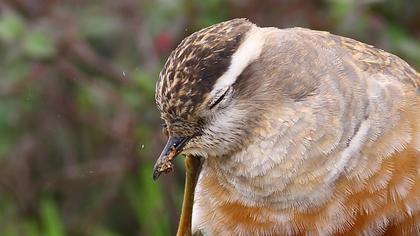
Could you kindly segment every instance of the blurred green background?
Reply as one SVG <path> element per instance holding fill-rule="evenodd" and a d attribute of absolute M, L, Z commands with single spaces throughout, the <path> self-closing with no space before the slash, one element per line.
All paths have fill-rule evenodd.
<path fill-rule="evenodd" d="M 183 184 L 183 161 L 179 158 L 175 172 L 160 178 L 158 182 L 152 182 L 152 166 L 163 145 L 159 116 L 154 104 L 154 87 L 160 70 L 169 53 L 184 37 L 205 26 L 236 17 L 245 17 L 262 26 L 290 27 L 297 26 L 325 30 L 369 43 L 400 56 L 415 68 L 420 70 L 420 1 L 340 0 L 309 1 L 305 0 L 254 1 L 250 0 L 203 0 L 199 1 L 181 0 L 61 1 L 55 0 L 2 0 L 0 4 L 0 236 L 85 236 L 174 235 L 180 210 Z"/>

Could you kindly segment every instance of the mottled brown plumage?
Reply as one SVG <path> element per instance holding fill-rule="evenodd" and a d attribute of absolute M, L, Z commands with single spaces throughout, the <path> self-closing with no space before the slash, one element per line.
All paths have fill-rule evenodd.
<path fill-rule="evenodd" d="M 193 231 L 206 235 L 420 235 L 420 98 L 419 93 L 420 75 L 403 60 L 384 51 L 357 41 L 323 32 L 299 28 L 286 29 L 260 28 L 242 18 L 208 27 L 186 38 L 171 55 L 161 73 L 156 92 L 157 105 L 168 128 L 170 138 L 155 167 L 156 176 L 163 170 L 162 165 L 179 153 L 203 157 L 204 161 L 195 192 L 193 215 Z"/>
<path fill-rule="evenodd" d="M 163 119 L 172 121 L 168 125 L 191 123 L 195 124 L 199 118 L 194 116 L 196 110 L 206 105 L 206 98 L 216 80 L 225 72 L 230 64 L 231 56 L 237 49 L 246 33 L 253 24 L 242 19 L 238 19 L 201 30 L 191 35 L 182 41 L 179 45 L 171 54 L 160 74 L 161 80 L 157 83 L 156 96 L 157 105 L 162 115 Z M 174 127 L 170 127 L 169 132 L 184 132 L 193 128 L 191 127 L 180 127 L 180 131 Z"/>

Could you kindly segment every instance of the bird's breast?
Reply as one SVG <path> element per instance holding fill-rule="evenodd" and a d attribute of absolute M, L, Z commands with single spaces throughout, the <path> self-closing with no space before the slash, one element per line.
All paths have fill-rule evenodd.
<path fill-rule="evenodd" d="M 324 117 L 330 127 L 324 126 L 320 130 L 313 112 L 302 114 L 299 118 L 293 119 L 277 116 L 268 128 L 257 131 L 262 138 L 230 157 L 211 157 L 206 159 L 196 192 L 193 222 L 195 229 L 200 229 L 207 235 L 246 234 L 250 232 L 257 232 L 261 235 L 298 235 L 310 232 L 314 234 L 334 235 L 342 231 L 344 236 L 355 232 L 368 235 L 376 235 L 380 230 L 398 234 L 405 231 L 407 236 L 420 230 L 420 146 L 420 104 L 418 98 L 408 99 L 395 97 L 395 99 L 369 100 L 368 115 L 359 120 L 337 120 L 333 117 Z M 342 122 L 355 125 L 344 128 Z M 375 90 L 381 87 L 374 87 L 371 92 L 376 96 Z M 377 110 L 387 110 L 385 114 Z"/>

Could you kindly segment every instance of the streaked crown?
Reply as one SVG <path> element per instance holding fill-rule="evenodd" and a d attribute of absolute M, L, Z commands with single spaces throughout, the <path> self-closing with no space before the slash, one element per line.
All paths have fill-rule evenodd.
<path fill-rule="evenodd" d="M 172 52 L 162 70 L 160 76 L 156 89 L 156 102 L 163 119 L 172 124 L 182 123 L 184 126 L 190 124 L 192 126 L 197 124 L 200 117 L 196 114 L 207 105 L 209 101 L 209 94 L 219 78 L 227 71 L 231 63 L 232 56 L 237 50 L 244 38 L 246 34 L 254 24 L 245 19 L 235 19 L 208 27 L 194 33 L 182 41 L 176 49 Z M 171 128 L 176 131 L 176 126 Z M 188 127 L 193 130 L 194 127 Z"/>

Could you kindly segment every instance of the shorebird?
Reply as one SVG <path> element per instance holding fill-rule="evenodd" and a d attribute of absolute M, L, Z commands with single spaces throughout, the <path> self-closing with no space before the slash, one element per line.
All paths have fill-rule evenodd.
<path fill-rule="evenodd" d="M 324 32 L 300 28 L 281 29 L 259 27 L 245 19 L 233 19 L 203 29 L 186 37 L 170 55 L 160 74 L 156 87 L 156 102 L 169 135 L 168 141 L 155 165 L 154 178 L 172 169 L 172 159 L 178 154 L 186 154 L 197 172 L 191 175 L 186 209 L 192 208 L 192 233 L 204 235 L 420 235 L 420 74 L 397 56 L 358 41 Z M 195 193 L 193 207 L 191 196 Z"/>

